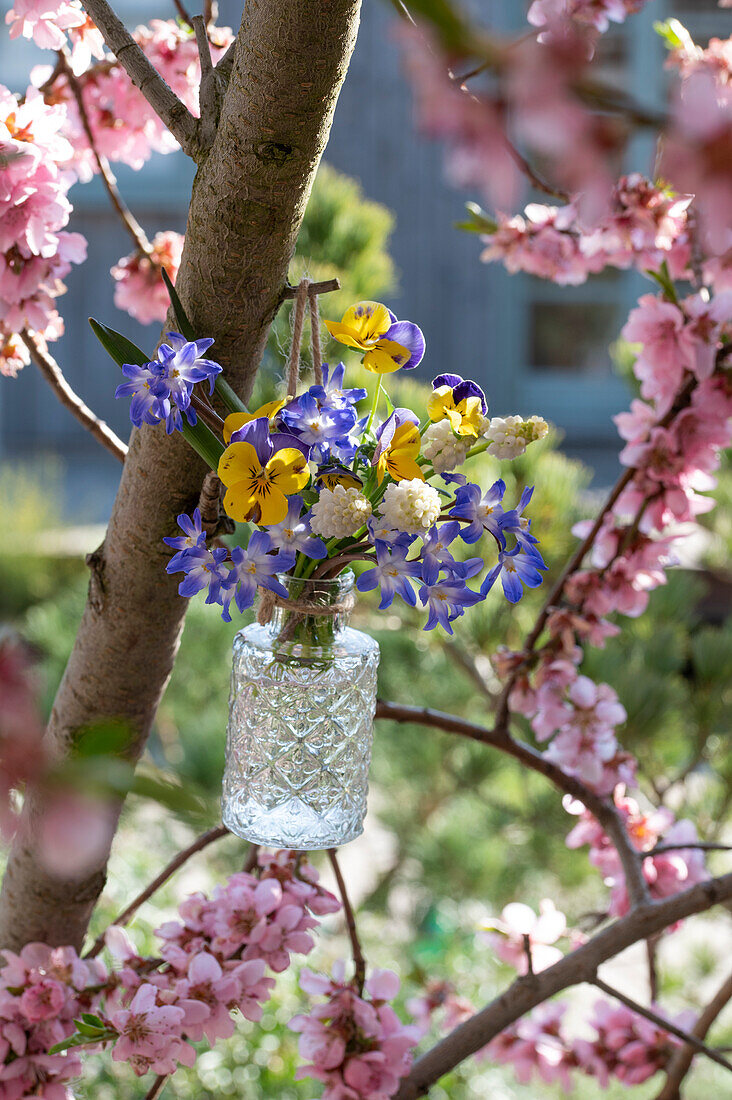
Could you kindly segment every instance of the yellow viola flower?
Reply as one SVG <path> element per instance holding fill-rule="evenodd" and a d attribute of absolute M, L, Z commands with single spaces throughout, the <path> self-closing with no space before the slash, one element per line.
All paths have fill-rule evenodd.
<path fill-rule="evenodd" d="M 410 410 L 397 408 L 381 427 L 377 435 L 377 445 L 374 452 L 373 461 L 377 471 L 377 481 L 380 486 L 388 472 L 395 481 L 418 479 L 426 480 L 417 461 L 420 449 L 420 437 L 418 421 Z"/>
<path fill-rule="evenodd" d="M 310 479 L 307 454 L 297 447 L 293 437 L 282 433 L 270 435 L 268 418 L 264 417 L 248 422 L 238 433 L 238 439 L 229 445 L 219 461 L 218 476 L 227 489 L 223 503 L 226 514 L 239 523 L 253 520 L 264 527 L 281 523 L 288 511 L 287 498 L 302 490 Z"/>
<path fill-rule="evenodd" d="M 246 424 L 256 419 L 266 417 L 271 424 L 286 403 L 286 399 L 267 402 L 254 412 L 250 413 L 240 412 L 230 414 L 225 418 L 223 432 L 224 441 L 228 444 L 233 434 Z"/>
<path fill-rule="evenodd" d="M 424 337 L 418 326 L 408 321 L 399 321 L 383 304 L 371 301 L 362 301 L 350 307 L 344 314 L 340 322 L 325 321 L 325 325 L 333 338 L 349 347 L 364 352 L 363 365 L 370 372 L 378 374 L 391 373 L 399 369 L 414 369 L 424 356 L 425 344 Z"/>
<path fill-rule="evenodd" d="M 337 485 L 341 485 L 345 488 L 352 488 L 361 489 L 364 482 L 346 467 L 337 463 L 333 463 L 326 467 L 321 467 L 317 475 L 316 484 L 332 491 Z"/>
<path fill-rule="evenodd" d="M 476 383 L 452 374 L 443 374 L 433 380 L 433 392 L 428 401 L 427 409 L 430 419 L 435 422 L 447 419 L 456 435 L 477 438 L 481 431 L 487 407 L 483 391 Z"/>

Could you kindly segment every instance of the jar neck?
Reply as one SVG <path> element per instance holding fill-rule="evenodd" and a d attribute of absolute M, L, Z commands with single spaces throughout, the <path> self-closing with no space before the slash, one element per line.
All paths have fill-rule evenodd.
<path fill-rule="evenodd" d="M 288 591 L 288 600 L 277 601 L 268 627 L 279 644 L 293 643 L 310 647 L 326 647 L 332 644 L 335 638 L 347 627 L 353 605 L 354 574 L 350 571 L 330 580 L 297 578 L 287 575 L 279 575 L 278 579 Z"/>

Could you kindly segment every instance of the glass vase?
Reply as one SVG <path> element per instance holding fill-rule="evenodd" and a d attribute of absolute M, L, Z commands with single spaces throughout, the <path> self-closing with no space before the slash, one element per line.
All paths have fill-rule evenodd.
<path fill-rule="evenodd" d="M 251 624 L 236 635 L 233 646 L 233 665 L 222 806 L 223 822 L 233 833 L 257 844 L 299 850 L 314 850 L 340 846 L 361 834 L 365 815 L 375 707 L 379 646 L 371 637 L 347 625 L 352 600 L 353 574 L 348 572 L 333 580 L 306 580 L 285 576 L 279 577 L 299 611 L 277 606 L 267 625 Z"/>

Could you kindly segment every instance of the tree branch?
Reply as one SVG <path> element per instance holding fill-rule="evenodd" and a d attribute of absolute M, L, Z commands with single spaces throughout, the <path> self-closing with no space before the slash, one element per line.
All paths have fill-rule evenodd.
<path fill-rule="evenodd" d="M 221 95 L 219 88 L 219 82 L 226 79 L 213 66 L 206 24 L 202 15 L 197 15 L 191 20 L 195 34 L 200 64 L 201 76 L 199 92 L 200 141 L 207 149 L 213 141 L 220 116 Z"/>
<path fill-rule="evenodd" d="M 395 1100 L 413 1100 L 425 1094 L 436 1081 L 483 1047 L 497 1035 L 538 1005 L 565 989 L 583 982 L 593 982 L 599 966 L 631 945 L 656 933 L 676 922 L 732 898 L 732 873 L 696 885 L 670 898 L 641 905 L 553 965 L 537 974 L 519 978 L 497 998 L 448 1035 L 418 1060 L 396 1094 Z"/>
<path fill-rule="evenodd" d="M 141 47 L 137 44 L 106 0 L 83 0 L 83 6 L 104 37 L 105 42 L 126 71 L 132 82 L 139 90 L 188 155 L 194 158 L 198 150 L 198 121 L 178 98 L 148 59 Z"/>
<path fill-rule="evenodd" d="M 376 717 L 401 722 L 417 723 L 460 735 L 496 748 L 518 760 L 524 765 L 549 779 L 556 787 L 583 803 L 603 827 L 615 846 L 623 867 L 629 896 L 633 904 L 647 902 L 649 898 L 648 890 L 637 851 L 631 843 L 622 820 L 614 805 L 597 795 L 577 779 L 568 775 L 532 747 L 511 737 L 497 725 L 491 729 L 436 710 L 396 704 L 379 699 L 376 709 Z"/>
<path fill-rule="evenodd" d="M 109 927 L 126 925 L 141 906 L 155 894 L 175 872 L 187 862 L 190 857 L 204 849 L 217 840 L 229 834 L 229 830 L 223 825 L 206 831 L 187 847 L 179 852 L 163 869 L 110 924 L 96 939 L 84 958 L 95 958 L 104 947 L 106 933 Z"/>
<path fill-rule="evenodd" d="M 125 203 L 118 189 L 116 179 L 110 168 L 107 158 L 101 155 L 98 149 L 84 100 L 81 85 L 69 62 L 68 51 L 65 47 L 57 52 L 59 71 L 65 76 L 77 105 L 83 128 L 103 182 L 111 202 L 123 225 L 130 235 L 138 251 L 149 256 L 153 251 L 144 231 Z"/>
<path fill-rule="evenodd" d="M 592 984 L 609 996 L 623 1004 L 637 1014 L 647 1019 L 670 1034 L 680 1039 L 689 1046 L 693 1047 L 696 1052 L 703 1053 L 713 1061 L 732 1072 L 732 1064 L 720 1054 L 707 1046 L 696 1036 L 679 1027 L 651 1009 L 641 1005 L 606 983 L 596 975 L 592 980 Z"/>
<path fill-rule="evenodd" d="M 681 1083 L 691 1067 L 695 1052 L 695 1044 L 689 1043 L 674 1054 L 667 1068 L 667 1079 L 656 1100 L 679 1100 Z M 692 1034 L 697 1041 L 705 1038 L 714 1022 L 732 998 L 732 975 L 731 973 L 698 1018 L 692 1030 Z"/>
<path fill-rule="evenodd" d="M 36 340 L 28 330 L 23 330 L 20 335 L 27 348 L 32 359 L 60 401 L 95 439 L 120 461 L 124 463 L 128 450 L 127 445 L 115 434 L 111 428 L 90 409 L 68 383 L 58 363 Z"/>
<path fill-rule="evenodd" d="M 355 971 L 355 979 L 359 996 L 363 991 L 366 968 L 366 962 L 359 939 L 354 913 L 348 895 L 346 885 L 339 866 L 336 849 L 328 849 L 328 855 L 337 883 L 342 902 L 344 915 L 351 945 Z"/>

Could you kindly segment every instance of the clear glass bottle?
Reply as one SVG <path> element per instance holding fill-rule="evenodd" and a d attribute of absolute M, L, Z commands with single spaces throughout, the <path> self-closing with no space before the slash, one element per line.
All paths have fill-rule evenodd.
<path fill-rule="evenodd" d="M 375 707 L 379 646 L 371 637 L 347 626 L 354 576 L 349 571 L 332 580 L 309 580 L 280 576 L 291 600 L 336 609 L 335 614 L 305 614 L 276 606 L 272 620 L 265 627 L 254 623 L 238 633 L 234 639 L 230 707 L 222 806 L 223 823 L 235 834 L 258 844 L 300 850 L 312 850 L 340 846 L 361 834 L 365 815 Z"/>

